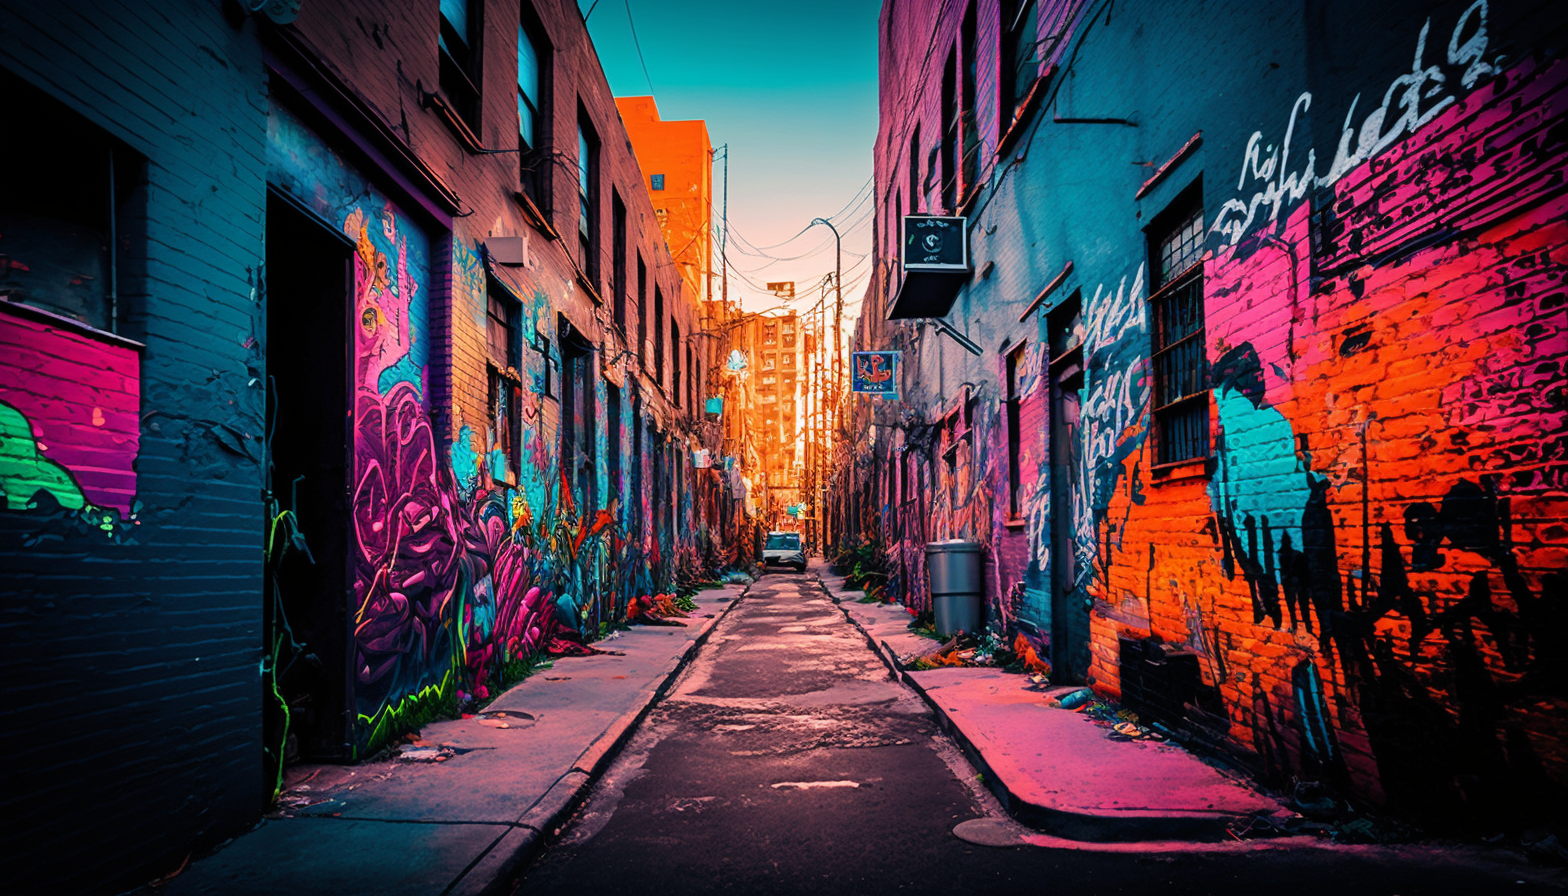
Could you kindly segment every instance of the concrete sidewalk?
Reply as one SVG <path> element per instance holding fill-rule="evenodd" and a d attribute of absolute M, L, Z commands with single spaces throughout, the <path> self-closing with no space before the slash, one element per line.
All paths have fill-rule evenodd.
<path fill-rule="evenodd" d="M 820 560 L 812 564 L 829 593 L 878 650 L 891 669 L 926 700 L 1011 815 L 1029 826 L 1066 839 L 1097 842 L 1160 841 L 1218 842 L 1229 839 L 1227 826 L 1245 827 L 1254 816 L 1290 817 L 1291 812 L 1241 779 L 1224 772 L 1174 744 L 1107 739 L 1109 731 L 1081 714 L 1048 705 L 1049 696 L 1077 689 L 1061 688 L 1046 692 L 1025 689 L 1026 677 L 992 668 L 949 667 L 925 671 L 906 671 L 899 660 L 931 650 L 936 644 L 909 631 L 910 614 L 899 604 L 859 603 L 864 592 L 845 590 L 843 578 L 832 575 Z"/>
<path fill-rule="evenodd" d="M 406 750 L 403 758 L 350 766 L 322 766 L 306 782 L 296 769 L 279 809 L 250 832 L 194 864 L 168 884 L 149 891 L 177 896 L 200 894 L 384 894 L 400 896 L 499 893 L 536 850 L 543 835 L 567 819 L 624 740 L 746 590 L 738 585 L 696 593 L 697 607 L 681 627 L 639 626 L 594 646 L 624 654 L 560 659 L 504 693 L 475 718 L 431 723 L 422 729 L 419 747 Z M 444 761 L 408 761 L 421 754 Z"/>

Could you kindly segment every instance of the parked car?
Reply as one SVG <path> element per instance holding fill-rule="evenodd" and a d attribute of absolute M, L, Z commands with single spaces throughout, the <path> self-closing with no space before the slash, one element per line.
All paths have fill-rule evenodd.
<path fill-rule="evenodd" d="M 804 572 L 806 567 L 806 557 L 799 532 L 774 531 L 768 533 L 763 549 L 762 556 L 764 566 L 780 566 L 793 567 L 799 572 Z"/>

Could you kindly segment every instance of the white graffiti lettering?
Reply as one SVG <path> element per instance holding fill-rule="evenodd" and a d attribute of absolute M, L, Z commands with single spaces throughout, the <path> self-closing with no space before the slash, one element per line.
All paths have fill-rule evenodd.
<path fill-rule="evenodd" d="M 1354 96 L 1341 129 L 1334 158 L 1326 174 L 1316 175 L 1316 153 L 1309 147 L 1300 170 L 1289 174 L 1291 147 L 1299 117 L 1311 108 L 1312 94 L 1302 92 L 1292 106 L 1282 142 L 1262 146 L 1263 132 L 1253 132 L 1243 153 L 1237 191 L 1246 191 L 1249 183 L 1258 185 L 1248 200 L 1227 199 L 1210 230 L 1230 245 L 1236 245 L 1259 218 L 1272 223 L 1314 187 L 1329 187 L 1392 144 L 1414 133 L 1458 101 L 1447 89 L 1447 78 L 1437 66 L 1424 64 L 1430 19 L 1426 20 L 1418 34 L 1411 70 L 1395 79 L 1386 90 L 1381 105 L 1366 115 L 1358 134 L 1352 124 L 1361 95 Z M 1487 0 L 1476 0 L 1460 17 L 1449 42 L 1446 57 L 1451 66 L 1468 66 L 1459 80 L 1464 89 L 1472 88 L 1483 76 L 1497 72 L 1495 67 L 1482 60 L 1488 45 Z M 1474 34 L 1462 39 L 1474 19 Z"/>

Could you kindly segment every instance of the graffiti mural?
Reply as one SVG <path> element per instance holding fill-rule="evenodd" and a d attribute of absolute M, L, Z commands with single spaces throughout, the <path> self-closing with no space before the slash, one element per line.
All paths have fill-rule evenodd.
<path fill-rule="evenodd" d="M 1568 60 L 1540 38 L 1562 20 L 1545 4 L 1464 0 L 1389 11 L 1376 29 L 1348 10 L 1267 18 L 1293 48 L 1261 81 L 1226 84 L 1261 99 L 1171 103 L 1114 82 L 1127 53 L 1160 60 L 1207 58 L 1196 43 L 1165 35 L 1153 10 L 1092 26 L 1068 86 L 1044 96 L 1038 118 L 1016 125 L 1014 151 L 990 152 L 1000 131 L 981 120 L 977 202 L 968 203 L 976 268 L 948 315 L 974 342 L 1010 353 L 1021 337 L 1054 347 L 1050 316 L 1081 301 L 1082 360 L 946 356 L 911 322 L 858 327 L 856 347 L 903 351 L 909 366 L 905 412 L 885 456 L 880 526 L 893 562 L 893 590 L 914 609 L 925 609 L 923 543 L 961 537 L 988 545 L 988 616 L 1043 651 L 1084 617 L 1086 658 L 1061 670 L 1207 744 L 1219 744 L 1278 784 L 1297 780 L 1434 825 L 1531 823 L 1568 787 L 1568 704 L 1562 626 L 1568 600 L 1568 203 L 1562 184 L 1568 165 Z M 1207 395 L 1207 449 L 1160 464 L 1154 386 L 1157 306 L 1193 283 L 1203 336 L 1188 396 Z M 934 109 L 940 87 L 886 52 L 884 110 L 876 157 L 879 187 L 896 197 L 910 152 L 908 124 Z M 1164 215 L 1196 200 L 1200 264 L 1182 284 L 1147 262 Z M 962 440 L 947 433 L 954 379 L 978 399 Z M 1141 675 L 1121 676 L 1127 661 L 1160 661 L 1173 677 L 1154 695 Z M 1110 107 L 1146 110 L 1125 132 L 1080 111 Z M 1046 444 L 1017 443 L 1018 473 L 1009 469 L 1008 413 Z M 894 276 L 869 291 L 885 312 L 899 284 Z M 933 4 L 928 17 L 944 35 L 961 27 Z M 1065 30 L 1057 50 L 1077 53 L 1078 25 Z M 1261 20 L 1234 26 L 1236 40 L 1252 40 Z M 1021 369 L 1010 396 L 989 389 Z M 948 207 L 933 194 L 909 197 L 916 206 Z"/>
<path fill-rule="evenodd" d="M 7 510 L 17 511 L 38 508 L 40 496 L 60 509 L 78 511 L 99 508 L 130 516 L 137 492 L 135 464 L 140 440 L 140 357 L 136 349 L 117 341 L 108 341 L 0 302 L 0 409 L 0 490 Z"/>
<path fill-rule="evenodd" d="M 1225 715 L 1193 713 L 1190 725 L 1220 725 L 1280 780 L 1304 776 L 1438 825 L 1514 821 L 1540 814 L 1522 795 L 1557 792 L 1568 779 L 1561 615 L 1568 609 L 1568 568 L 1564 564 L 1564 350 L 1568 337 L 1559 294 L 1568 272 L 1568 204 L 1550 185 L 1568 162 L 1568 144 L 1542 96 L 1563 96 L 1568 70 L 1561 60 L 1494 65 L 1487 51 L 1486 2 L 1463 11 L 1441 67 L 1421 63 L 1433 21 L 1420 29 L 1414 71 L 1399 78 L 1355 138 L 1347 127 L 1330 168 L 1315 175 L 1313 153 L 1291 149 L 1291 136 L 1260 156 L 1255 135 L 1243 161 L 1242 184 L 1264 184 L 1246 200 L 1224 200 L 1205 265 L 1215 468 L 1199 481 L 1158 484 L 1129 467 L 1135 488 L 1119 491 L 1095 529 L 1107 552 L 1095 618 L 1099 644 L 1134 637 L 1192 650 Z M 1201 548 L 1181 547 L 1159 533 L 1173 518 L 1188 520 Z M 1096 651 L 1096 676 L 1109 689 L 1119 680 L 1115 651 Z M 1142 594 L 1147 622 L 1112 611 L 1120 596 Z M 1505 128 L 1516 136 L 1485 161 L 1473 147 L 1494 145 Z M 1312 98 L 1304 93 L 1293 115 L 1307 112 Z"/>
<path fill-rule="evenodd" d="M 422 226 L 321 142 L 300 120 L 274 105 L 269 121 L 269 180 L 345 235 L 352 245 L 354 453 L 350 501 L 352 520 L 355 755 L 368 755 L 399 733 L 465 700 L 486 698 L 547 651 L 576 651 L 625 618 L 635 598 L 670 592 L 678 571 L 694 580 L 709 570 L 699 548 L 706 531 L 695 520 L 690 473 L 678 478 L 670 457 L 690 458 L 690 451 L 648 450 L 628 459 L 636 426 L 653 446 L 676 444 L 661 438 L 622 400 L 619 418 L 607 417 L 609 385 L 594 352 L 564 357 L 557 312 L 576 292 L 575 274 L 535 260 L 504 270 L 487 258 L 482 242 L 454 233 L 450 239 L 452 340 L 484 349 L 490 296 L 499 290 L 517 305 L 509 323 L 520 357 L 508 358 L 500 375 L 517 386 L 486 405 L 460 393 L 453 400 L 451 433 L 436 430 L 431 383 L 433 245 Z M 562 458 L 562 425 L 590 434 L 591 472 Z M 623 475 L 614 481 L 605 463 L 611 425 L 619 428 Z M 563 375 L 579 376 L 576 407 L 563 408 Z M 516 418 L 515 445 L 502 440 L 502 431 Z"/>

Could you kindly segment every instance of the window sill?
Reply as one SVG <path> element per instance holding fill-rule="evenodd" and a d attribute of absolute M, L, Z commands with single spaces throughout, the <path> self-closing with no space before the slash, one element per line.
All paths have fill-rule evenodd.
<path fill-rule="evenodd" d="M 537 230 L 552 240 L 557 242 L 561 241 L 560 235 L 549 222 L 545 214 L 527 193 L 515 190 L 512 195 L 514 199 L 523 210 L 531 225 Z"/>
<path fill-rule="evenodd" d="M 1043 101 L 1047 86 L 1056 70 L 1055 65 L 1051 65 L 1034 80 L 1021 102 L 1015 108 L 1013 120 L 998 142 L 997 156 L 1001 157 L 1009 153 L 1026 128 Z"/>
<path fill-rule="evenodd" d="M 1008 518 L 1003 524 L 1005 528 L 1012 530 L 1019 530 L 1024 528 L 1027 524 L 1027 520 L 1022 518 Z"/>
<path fill-rule="evenodd" d="M 486 152 L 479 138 L 446 99 L 438 93 L 425 92 L 422 98 L 425 108 L 434 109 L 447 126 L 454 134 L 469 154 L 478 154 Z"/>
<path fill-rule="evenodd" d="M 578 270 L 576 276 L 576 281 L 581 288 L 585 291 L 596 306 L 603 306 L 603 300 L 597 290 L 584 272 Z"/>
<path fill-rule="evenodd" d="M 1201 479 L 1206 480 L 1212 478 L 1214 459 L 1211 455 L 1152 466 L 1150 472 L 1153 484 L 1157 485 Z"/>
<path fill-rule="evenodd" d="M 28 317 L 47 325 L 56 326 L 109 345 L 116 345 L 133 351 L 140 352 L 145 350 L 144 344 L 109 331 L 100 329 L 77 319 L 56 313 L 49 310 L 0 296 L 0 307 L 21 317 Z"/>

